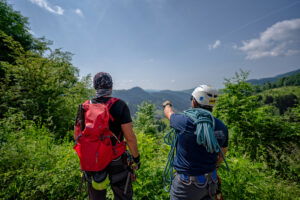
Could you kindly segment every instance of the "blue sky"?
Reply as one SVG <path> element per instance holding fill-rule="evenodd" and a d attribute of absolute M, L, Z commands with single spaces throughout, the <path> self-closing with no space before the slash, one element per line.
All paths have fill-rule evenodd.
<path fill-rule="evenodd" d="M 80 69 L 80 75 L 94 74 L 100 71 L 112 73 L 115 89 L 127 89 L 135 86 L 139 86 L 145 89 L 164 89 L 179 90 L 193 88 L 200 84 L 209 84 L 218 88 L 223 88 L 224 78 L 232 77 L 239 69 L 251 71 L 250 78 L 257 78 L 268 77 L 300 68 L 300 0 L 209 0 L 49 0 L 7 0 L 13 7 L 29 19 L 31 30 L 36 37 L 45 37 L 54 42 L 52 48 L 60 48 L 73 53 L 73 64 Z"/>

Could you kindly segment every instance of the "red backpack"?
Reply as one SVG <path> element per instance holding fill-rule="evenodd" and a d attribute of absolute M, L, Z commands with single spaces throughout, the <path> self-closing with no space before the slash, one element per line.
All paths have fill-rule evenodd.
<path fill-rule="evenodd" d="M 80 160 L 81 170 L 86 171 L 100 171 L 106 168 L 109 163 L 120 156 L 125 152 L 126 148 L 126 144 L 124 141 L 120 142 L 118 138 L 110 131 L 109 126 L 109 120 L 113 120 L 112 116 L 110 115 L 109 110 L 114 103 L 120 99 L 114 98 L 110 98 L 107 103 L 102 103 L 92 104 L 90 100 L 88 100 L 81 105 L 82 107 L 84 119 L 83 121 L 84 125 L 77 120 L 74 129 L 74 134 L 75 144 L 74 148 Z M 111 137 L 115 137 L 118 141 L 117 144 L 113 146 L 111 141 Z"/>

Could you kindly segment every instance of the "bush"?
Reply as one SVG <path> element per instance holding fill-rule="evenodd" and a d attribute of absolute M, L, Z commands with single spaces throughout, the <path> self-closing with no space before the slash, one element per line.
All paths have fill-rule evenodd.
<path fill-rule="evenodd" d="M 244 200 L 266 200 L 270 199 L 275 200 L 292 200 L 299 199 L 298 195 L 300 191 L 299 185 L 295 182 L 285 181 L 282 177 L 274 175 L 277 173 L 275 171 L 268 168 L 265 164 L 261 163 L 255 163 L 245 158 L 239 156 L 237 157 L 232 157 L 228 159 L 228 163 L 230 167 L 230 171 L 228 171 L 224 168 L 220 168 L 218 172 L 220 175 L 222 182 L 222 188 L 224 199 L 237 200 L 243 199 Z"/>
<path fill-rule="evenodd" d="M 2 143 L 0 150 L 1 155 L 0 166 L 0 185 L 1 183 L 0 196 L 1 199 L 71 199 L 81 196 L 78 191 L 80 180 L 80 174 L 77 156 L 75 154 L 72 148 L 73 143 L 65 142 L 62 144 L 55 144 L 51 133 L 44 127 L 39 128 L 33 123 L 29 121 L 23 120 L 16 125 L 7 123 L 2 123 L 1 134 L 6 135 L 5 142 Z M 20 117 L 21 115 L 9 117 L 13 120 Z M 24 129 L 18 129 L 18 125 L 24 126 Z"/>
<path fill-rule="evenodd" d="M 214 112 L 216 116 L 223 120 L 230 129 L 230 149 L 238 154 L 246 155 L 254 161 L 267 162 L 272 169 L 277 169 L 284 177 L 294 180 L 299 180 L 299 176 L 298 172 L 300 163 L 299 159 L 295 159 L 298 153 L 300 137 L 299 126 L 294 122 L 286 120 L 286 116 L 281 116 L 275 112 L 277 112 L 275 107 L 271 105 L 262 106 L 257 99 L 258 97 L 253 95 L 253 88 L 250 84 L 245 82 L 246 78 L 246 75 L 242 73 L 241 75 L 237 74 L 235 78 L 228 81 L 225 85 L 226 86 L 218 100 L 216 108 Z M 290 117 L 296 118 L 297 122 L 297 112 L 290 112 Z"/>
<path fill-rule="evenodd" d="M 156 119 L 155 118 L 155 105 L 147 102 L 142 102 L 142 104 L 138 106 L 138 110 L 135 116 L 134 120 L 134 124 L 135 130 L 148 134 L 150 134 L 155 135 L 158 131 L 158 123 Z"/>

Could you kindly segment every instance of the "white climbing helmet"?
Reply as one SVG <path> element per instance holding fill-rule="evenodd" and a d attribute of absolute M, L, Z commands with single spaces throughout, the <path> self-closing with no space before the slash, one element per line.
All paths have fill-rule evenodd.
<path fill-rule="evenodd" d="M 210 86 L 206 85 L 200 85 L 199 87 L 195 88 L 193 92 L 192 91 L 192 95 L 197 102 L 201 105 L 212 107 L 214 106 L 216 102 L 216 98 L 218 97 L 218 91 Z"/>

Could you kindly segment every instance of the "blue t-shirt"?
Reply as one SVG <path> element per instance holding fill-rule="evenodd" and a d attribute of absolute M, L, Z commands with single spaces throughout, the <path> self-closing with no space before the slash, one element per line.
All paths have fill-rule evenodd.
<path fill-rule="evenodd" d="M 191 119 L 186 116 L 182 114 L 172 114 L 170 118 L 170 126 L 175 129 L 178 136 L 178 140 L 176 148 L 176 155 L 173 164 L 175 169 L 178 173 L 193 176 L 202 175 L 206 173 L 212 172 L 216 167 L 217 157 L 217 153 L 209 153 L 203 145 L 199 145 L 196 140 L 197 136 L 195 135 L 196 127 Z M 215 118 L 215 135 L 219 143 L 220 147 L 224 148 L 228 146 L 228 130 L 221 120 Z"/>

